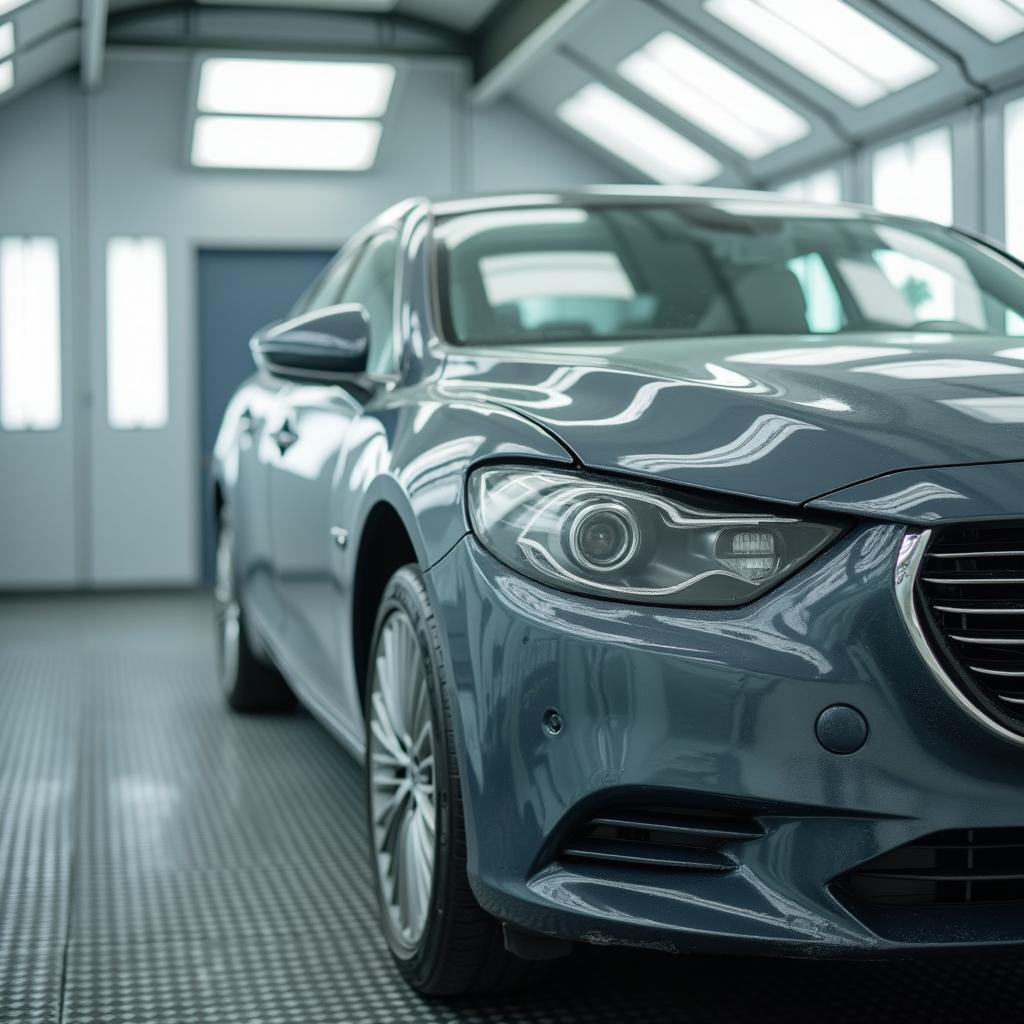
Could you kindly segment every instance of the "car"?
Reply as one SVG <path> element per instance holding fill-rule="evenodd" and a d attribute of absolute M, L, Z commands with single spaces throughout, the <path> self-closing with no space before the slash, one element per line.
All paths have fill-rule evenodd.
<path fill-rule="evenodd" d="M 1024 267 L 980 236 L 852 205 L 820 205 L 752 192 L 608 187 L 568 192 L 407 201 L 381 215 L 346 245 L 286 317 L 251 339 L 256 371 L 230 400 L 217 441 L 213 474 L 218 525 L 216 585 L 221 680 L 230 706 L 244 713 L 306 705 L 365 764 L 367 833 L 383 932 L 403 976 L 421 992 L 452 995 L 520 984 L 580 942 L 685 952 L 874 957 L 1021 945 L 1024 935 L 1024 434 Z"/>

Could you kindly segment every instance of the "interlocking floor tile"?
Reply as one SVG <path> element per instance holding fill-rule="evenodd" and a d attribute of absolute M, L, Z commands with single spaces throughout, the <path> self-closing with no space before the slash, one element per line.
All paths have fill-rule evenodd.
<path fill-rule="evenodd" d="M 0 1024 L 62 1020 L 68 1024 L 651 1024 L 721 1021 L 850 1024 L 866 1021 L 941 1024 L 1020 1020 L 1024 957 L 959 958 L 878 964 L 677 957 L 590 948 L 554 965 L 548 980 L 531 993 L 455 1003 L 417 998 L 399 979 L 378 932 L 365 849 L 360 771 L 329 735 L 306 713 L 267 718 L 230 715 L 216 690 L 207 598 L 180 596 L 0 601 Z"/>

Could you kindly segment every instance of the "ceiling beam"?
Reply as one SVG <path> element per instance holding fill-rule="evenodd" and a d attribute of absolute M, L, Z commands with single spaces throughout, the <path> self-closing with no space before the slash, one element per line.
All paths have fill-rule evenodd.
<path fill-rule="evenodd" d="M 82 26 L 80 72 L 81 87 L 88 93 L 97 90 L 102 83 L 104 67 L 109 0 L 82 0 Z"/>
<path fill-rule="evenodd" d="M 602 0 L 502 0 L 473 35 L 474 83 L 470 93 L 472 101 L 478 104 L 492 103 L 504 96 L 523 75 L 536 59 L 556 46 L 568 28 L 583 12 Z"/>

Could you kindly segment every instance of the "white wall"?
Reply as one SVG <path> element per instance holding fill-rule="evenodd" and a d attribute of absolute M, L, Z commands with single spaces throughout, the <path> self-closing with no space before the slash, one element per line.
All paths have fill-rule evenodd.
<path fill-rule="evenodd" d="M 184 160 L 191 60 L 186 54 L 111 53 L 102 92 L 83 97 L 73 76 L 55 80 L 0 110 L 0 234 L 52 234 L 60 240 L 63 278 L 64 426 L 53 435 L 0 434 L 0 479 L 3 490 L 3 534 L 0 543 L 0 586 L 190 584 L 198 578 L 200 464 L 197 397 L 197 249 L 204 246 L 334 247 L 381 209 L 411 194 L 439 196 L 470 191 L 569 187 L 613 179 L 614 172 L 513 106 L 471 112 L 463 103 L 466 70 L 460 62 L 435 59 L 405 60 L 377 163 L 366 175 L 328 175 L 195 170 Z M 106 425 L 103 282 L 106 240 L 122 235 L 160 235 L 168 244 L 170 423 L 160 431 L 115 432 Z"/>

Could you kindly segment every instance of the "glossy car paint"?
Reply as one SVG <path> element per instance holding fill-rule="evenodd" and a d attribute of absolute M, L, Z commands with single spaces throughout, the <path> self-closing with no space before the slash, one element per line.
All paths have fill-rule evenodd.
<path fill-rule="evenodd" d="M 840 873 L 916 836 L 948 828 L 1023 825 L 1020 791 L 1024 751 L 971 719 L 945 694 L 915 648 L 895 603 L 893 576 L 906 524 L 1021 517 L 1024 464 L 1020 424 L 966 415 L 958 401 L 981 396 L 1021 401 L 1024 360 L 1010 339 L 954 335 L 726 338 L 629 344 L 629 364 L 610 365 L 608 344 L 473 349 L 449 346 L 439 336 L 430 243 L 431 217 L 468 206 L 407 203 L 366 230 L 396 226 L 402 238 L 396 307 L 398 373 L 343 385 L 283 383 L 263 373 L 244 384 L 228 408 L 216 451 L 218 485 L 238 535 L 243 600 L 264 644 L 302 698 L 358 755 L 363 751 L 359 677 L 352 631 L 368 525 L 385 505 L 399 516 L 426 577 L 457 698 L 456 737 L 466 807 L 471 883 L 483 906 L 500 918 L 539 931 L 597 943 L 853 954 L 1024 941 L 1021 915 L 997 907 L 902 914 L 846 907 L 827 886 Z M 661 483 L 846 514 L 852 527 L 838 543 L 764 598 L 740 609 L 697 611 L 633 606 L 571 596 L 516 576 L 485 552 L 469 532 L 464 499 L 467 472 L 481 462 L 513 460 L 572 465 Z M 609 798 L 658 798 L 753 813 L 767 829 L 764 839 L 735 845 L 736 873 L 711 875 L 569 866 L 553 856 L 566 832 Z M 854 755 L 831 755 L 815 740 L 814 723 L 824 707 L 855 705 L 869 721 L 868 742 Z M 574 202 L 579 196 L 480 200 L 480 205 Z M 616 202 L 664 200 L 666 191 L 611 194 Z M 565 726 L 555 737 L 543 729 L 543 715 L 555 707 Z"/>

